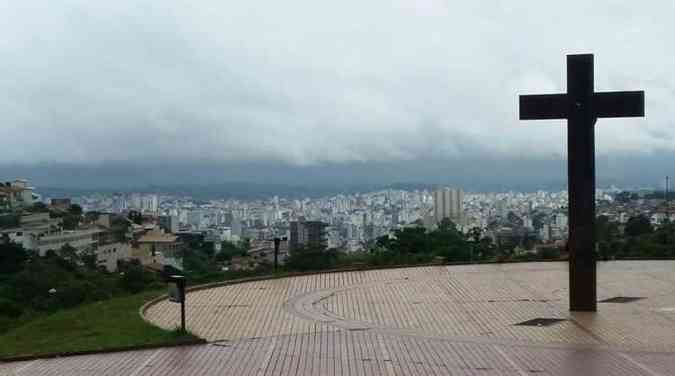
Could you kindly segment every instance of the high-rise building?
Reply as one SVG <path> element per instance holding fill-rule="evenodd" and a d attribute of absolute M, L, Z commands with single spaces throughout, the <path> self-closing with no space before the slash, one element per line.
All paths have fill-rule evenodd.
<path fill-rule="evenodd" d="M 448 218 L 457 223 L 461 222 L 463 214 L 463 191 L 459 189 L 444 188 L 435 191 L 433 195 L 434 199 L 434 219 L 438 224 L 443 218 Z"/>
<path fill-rule="evenodd" d="M 568 219 L 566 215 L 561 213 L 557 213 L 555 217 L 555 222 L 556 226 L 561 228 L 565 228 L 567 227 Z"/>
<path fill-rule="evenodd" d="M 140 194 L 138 193 L 133 193 L 131 196 L 129 205 L 129 209 L 134 209 L 138 210 L 142 209 L 142 198 Z"/>
<path fill-rule="evenodd" d="M 241 219 L 237 215 L 233 215 L 231 221 L 231 234 L 238 237 L 242 236 L 242 224 Z"/>
<path fill-rule="evenodd" d="M 203 218 L 204 216 L 202 210 L 193 210 L 188 212 L 188 214 L 187 223 L 196 229 L 200 229 L 202 226 Z"/>
<path fill-rule="evenodd" d="M 160 216 L 159 219 L 159 224 L 160 228 L 164 229 L 165 232 L 174 234 L 178 232 L 179 230 L 179 221 L 177 216 L 173 216 L 167 215 L 169 216 Z"/>
<path fill-rule="evenodd" d="M 289 248 L 291 252 L 300 248 L 307 247 L 322 249 L 326 248 L 327 244 L 325 228 L 328 224 L 318 221 L 305 221 L 302 217 L 300 220 L 291 222 L 290 225 L 290 235 Z"/>
<path fill-rule="evenodd" d="M 142 210 L 145 212 L 153 213 L 154 214 L 158 212 L 159 204 L 159 200 L 158 195 L 152 194 L 151 195 L 147 195 L 142 197 Z"/>

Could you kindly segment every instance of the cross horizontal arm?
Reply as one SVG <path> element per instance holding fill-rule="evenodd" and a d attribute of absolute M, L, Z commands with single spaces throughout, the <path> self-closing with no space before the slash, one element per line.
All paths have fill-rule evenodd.
<path fill-rule="evenodd" d="M 554 119 L 563 119 L 568 117 L 568 109 L 567 94 L 548 94 L 546 95 L 521 95 L 519 99 L 520 105 L 520 120 Z"/>
<path fill-rule="evenodd" d="M 603 92 L 595 93 L 593 97 L 593 106 L 595 114 L 598 118 L 619 117 L 644 117 L 644 91 L 625 91 L 623 92 Z"/>

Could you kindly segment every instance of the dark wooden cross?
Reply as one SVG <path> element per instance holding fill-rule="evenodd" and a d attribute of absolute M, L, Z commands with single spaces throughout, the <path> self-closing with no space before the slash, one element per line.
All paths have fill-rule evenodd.
<path fill-rule="evenodd" d="M 644 117 L 644 91 L 616 92 L 594 92 L 593 54 L 567 55 L 567 94 L 531 95 L 520 96 L 520 120 L 553 119 L 568 119 L 568 157 L 569 239 L 568 237 L 570 310 L 575 311 L 597 311 L 595 235 L 595 159 L 594 126 L 598 118 L 621 117 Z"/>

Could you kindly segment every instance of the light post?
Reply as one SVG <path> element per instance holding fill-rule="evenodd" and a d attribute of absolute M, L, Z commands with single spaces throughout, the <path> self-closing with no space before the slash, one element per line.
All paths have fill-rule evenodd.
<path fill-rule="evenodd" d="M 279 237 L 275 237 L 274 240 L 274 270 L 275 274 L 277 272 L 278 264 L 278 259 L 280 244 L 281 240 Z"/>
<path fill-rule="evenodd" d="M 172 275 L 168 277 L 168 289 L 169 301 L 181 304 L 181 329 L 184 334 L 186 332 L 185 315 L 185 296 L 186 298 L 185 290 L 186 280 L 184 276 L 178 275 Z"/>

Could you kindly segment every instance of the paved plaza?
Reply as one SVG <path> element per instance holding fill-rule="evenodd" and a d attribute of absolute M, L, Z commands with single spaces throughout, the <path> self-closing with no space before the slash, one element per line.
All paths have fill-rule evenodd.
<path fill-rule="evenodd" d="M 559 262 L 420 267 L 321 274 L 245 283 L 196 291 L 188 294 L 187 324 L 190 331 L 211 342 L 206 345 L 0 364 L 0 375 L 401 375 L 675 375 L 675 261 L 618 261 L 598 263 L 598 299 L 612 301 L 599 303 L 597 313 L 573 313 L 568 311 L 567 264 Z M 144 313 L 148 321 L 165 328 L 175 328 L 179 322 L 179 306 L 165 300 L 151 306 Z"/>

